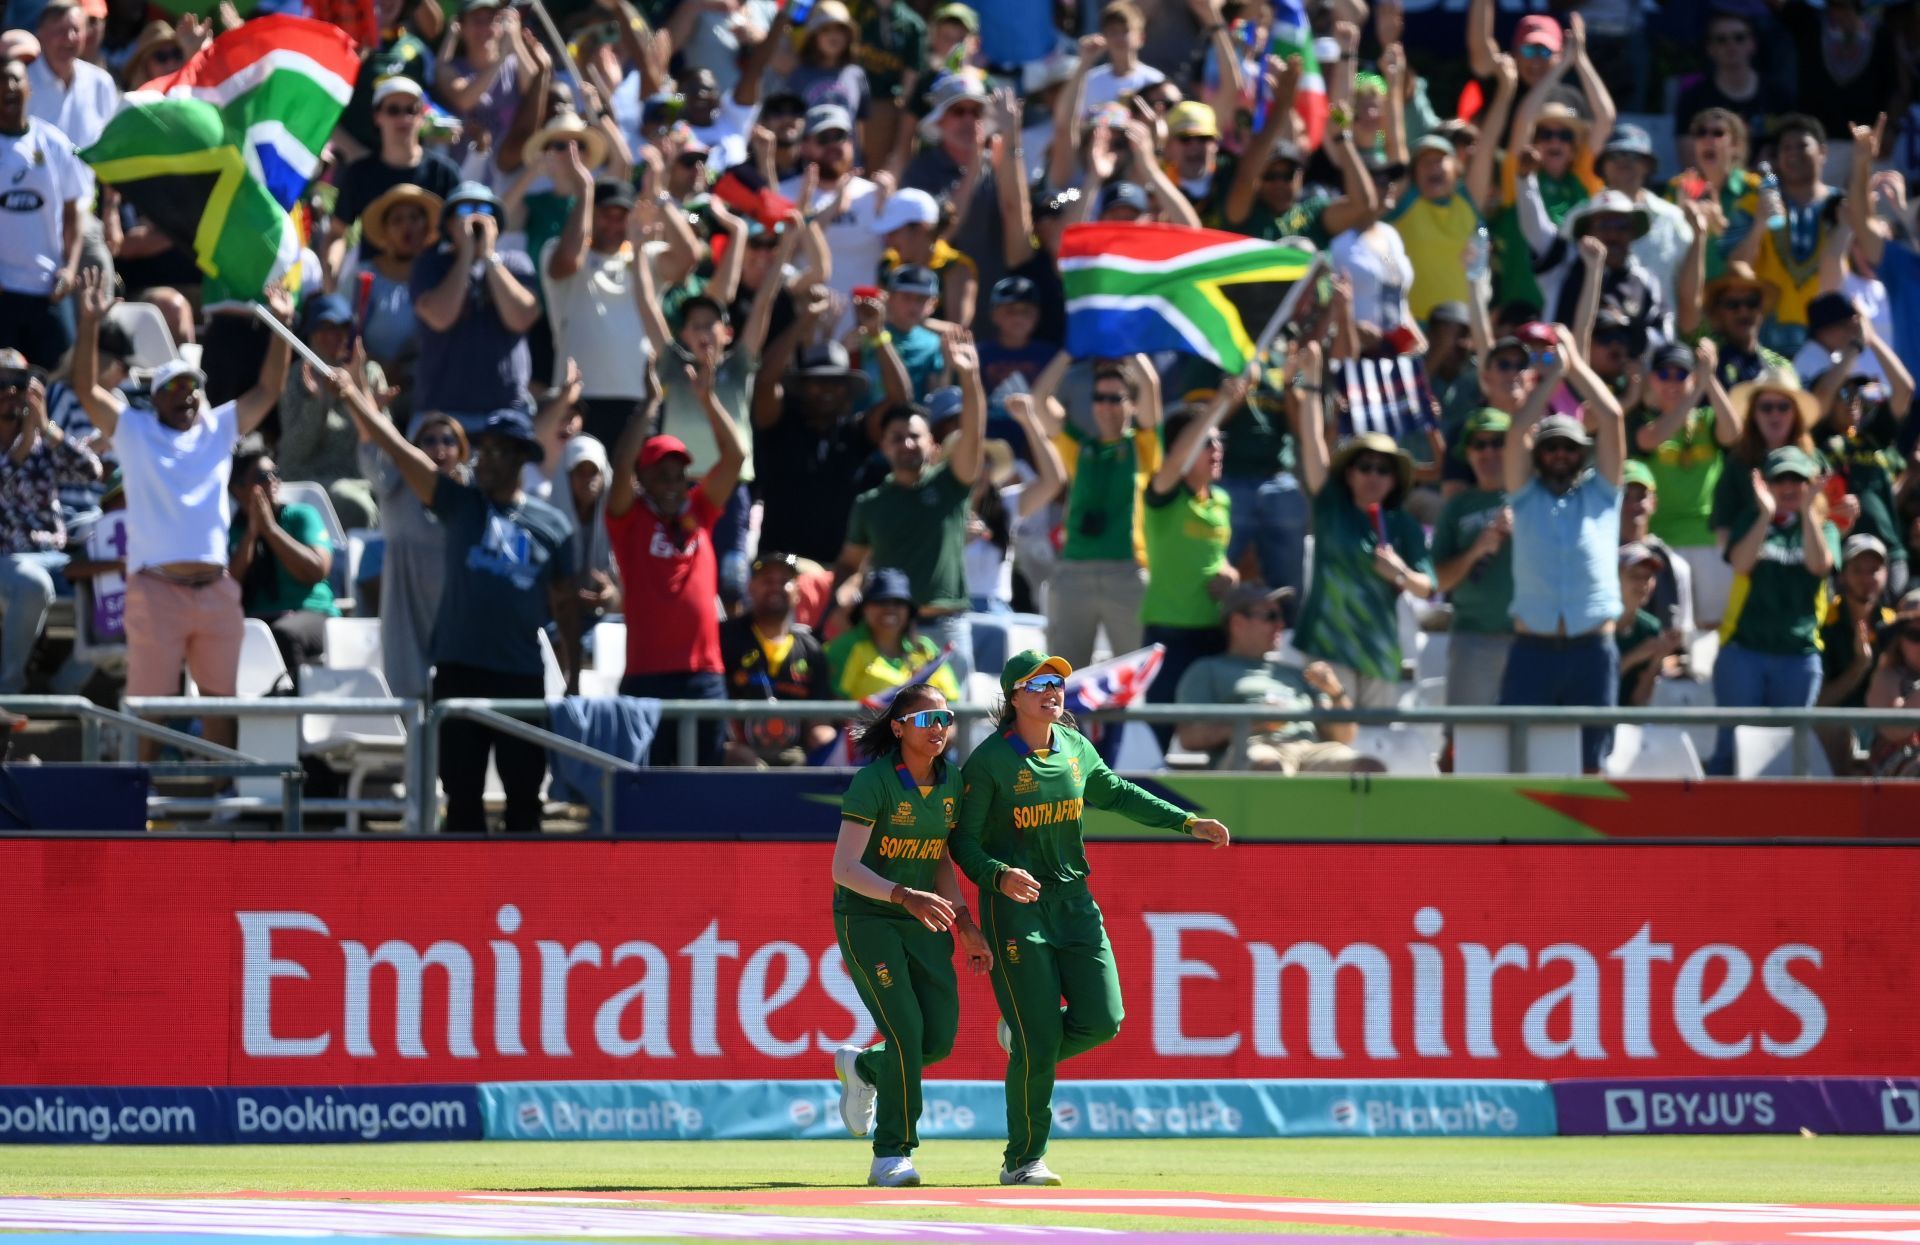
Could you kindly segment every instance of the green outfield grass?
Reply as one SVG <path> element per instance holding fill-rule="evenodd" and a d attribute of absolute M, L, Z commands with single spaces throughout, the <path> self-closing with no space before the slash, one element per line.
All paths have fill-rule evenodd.
<path fill-rule="evenodd" d="M 1048 1159 L 1072 1188 L 1170 1190 L 1374 1201 L 1659 1201 L 1913 1204 L 1920 1201 L 1920 1139 L 1763 1137 L 1577 1139 L 1415 1139 L 1068 1141 L 1055 1146 Z M 86 1195 L 318 1190 L 511 1190 L 544 1191 L 713 1190 L 712 1207 L 731 1206 L 727 1191 L 862 1184 L 870 1153 L 857 1141 L 658 1143 L 468 1143 L 254 1147 L 0 1147 L 0 1195 Z M 930 1192 L 940 1187 L 994 1184 L 1001 1146 L 983 1140 L 926 1143 L 916 1157 Z M 1019 1221 L 1168 1229 L 1165 1218 L 1018 1214 Z M 984 1209 L 923 1207 L 900 1211 L 913 1217 L 982 1220 L 1007 1217 Z M 1203 1226 L 1245 1230 L 1246 1225 L 1217 1222 Z"/>

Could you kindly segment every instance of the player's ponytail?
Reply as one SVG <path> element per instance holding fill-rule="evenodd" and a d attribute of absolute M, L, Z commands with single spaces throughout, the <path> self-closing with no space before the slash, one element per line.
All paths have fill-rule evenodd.
<path fill-rule="evenodd" d="M 852 746 L 855 753 L 863 759 L 872 760 L 881 758 L 899 751 L 899 740 L 892 730 L 892 722 L 932 705 L 937 700 L 945 701 L 943 694 L 929 683 L 921 682 L 903 687 L 886 707 L 852 729 Z"/>

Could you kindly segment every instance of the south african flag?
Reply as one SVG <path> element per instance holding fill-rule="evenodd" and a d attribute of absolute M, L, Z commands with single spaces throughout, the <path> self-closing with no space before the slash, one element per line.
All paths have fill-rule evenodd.
<path fill-rule="evenodd" d="M 1069 352 L 1078 357 L 1111 357 L 1171 350 L 1197 355 L 1231 374 L 1243 370 L 1255 352 L 1255 339 L 1295 282 L 1305 276 L 1314 261 L 1309 252 L 1231 233 L 1163 224 L 1129 223 L 1071 225 L 1062 238 L 1060 261 L 1067 299 Z"/>

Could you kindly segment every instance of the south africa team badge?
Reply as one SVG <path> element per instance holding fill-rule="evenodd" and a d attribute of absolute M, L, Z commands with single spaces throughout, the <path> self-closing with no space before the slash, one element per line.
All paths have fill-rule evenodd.
<path fill-rule="evenodd" d="M 891 988 L 893 981 L 888 966 L 883 962 L 875 965 L 875 976 L 881 988 Z"/>

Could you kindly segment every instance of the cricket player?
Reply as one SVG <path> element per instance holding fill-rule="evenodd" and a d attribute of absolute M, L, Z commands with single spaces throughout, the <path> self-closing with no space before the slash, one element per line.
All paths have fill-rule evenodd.
<path fill-rule="evenodd" d="M 962 804 L 963 777 L 944 757 L 954 718 L 941 691 L 921 682 L 901 689 L 885 710 L 857 730 L 855 748 L 870 761 L 855 777 L 845 797 L 833 861 L 835 929 L 848 972 L 883 1039 L 871 1047 L 841 1046 L 834 1058 L 843 1121 L 854 1136 L 874 1136 L 869 1185 L 903 1187 L 921 1184 L 910 1155 L 918 1143 L 923 1068 L 949 1055 L 957 1032 L 959 996 L 953 963 L 955 931 L 975 974 L 987 973 L 993 957 L 964 900 L 946 845 Z"/>
<path fill-rule="evenodd" d="M 964 767 L 965 799 L 950 846 L 957 866 L 980 887 L 986 938 L 994 956 L 992 983 L 1002 1015 L 1001 1041 L 1009 1052 L 1006 1090 L 1009 1138 L 999 1179 L 1002 1185 L 1058 1185 L 1063 1182 L 1044 1163 L 1051 1122 L 1051 1097 L 1058 1063 L 1116 1037 L 1123 1015 L 1119 982 L 1102 915 L 1088 888 L 1081 819 L 1087 801 L 1146 825 L 1177 829 L 1222 847 L 1231 839 L 1225 824 L 1191 815 L 1114 774 L 1065 712 L 1065 680 L 1073 672 L 1066 660 L 1028 649 L 1010 659 L 1000 677 L 1006 703 L 994 734 L 978 747 Z"/>

